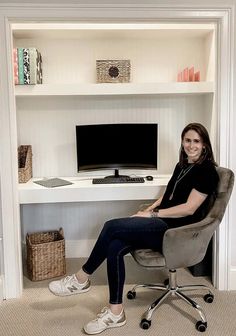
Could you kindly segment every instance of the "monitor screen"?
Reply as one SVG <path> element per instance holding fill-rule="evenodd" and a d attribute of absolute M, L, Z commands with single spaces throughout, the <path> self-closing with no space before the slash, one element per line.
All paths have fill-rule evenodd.
<path fill-rule="evenodd" d="M 118 124 L 104 124 L 82 125 L 76 125 L 76 132 L 77 160 L 77 166 L 78 172 L 91 170 L 114 169 L 157 169 L 158 132 L 158 124 L 154 123 L 122 123 Z"/>

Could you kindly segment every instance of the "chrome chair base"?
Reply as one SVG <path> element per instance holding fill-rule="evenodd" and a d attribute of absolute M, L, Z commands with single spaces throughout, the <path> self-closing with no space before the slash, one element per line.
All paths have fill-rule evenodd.
<path fill-rule="evenodd" d="M 135 299 L 136 295 L 136 290 L 140 288 L 144 288 L 164 291 L 164 294 L 158 298 L 149 306 L 147 310 L 143 315 L 140 324 L 141 328 L 147 329 L 151 326 L 151 322 L 152 316 L 154 312 L 170 295 L 175 296 L 175 295 L 183 300 L 194 308 L 198 313 L 200 317 L 200 320 L 196 322 L 196 329 L 201 332 L 204 332 L 207 328 L 207 322 L 205 314 L 200 306 L 193 300 L 187 296 L 183 293 L 184 291 L 199 290 L 206 290 L 208 293 L 204 296 L 204 300 L 208 303 L 212 303 L 214 299 L 214 296 L 209 287 L 202 285 L 193 285 L 177 286 L 177 274 L 176 270 L 169 270 L 169 279 L 165 280 L 166 285 L 158 284 L 147 284 L 135 285 L 127 294 L 127 299 Z"/>

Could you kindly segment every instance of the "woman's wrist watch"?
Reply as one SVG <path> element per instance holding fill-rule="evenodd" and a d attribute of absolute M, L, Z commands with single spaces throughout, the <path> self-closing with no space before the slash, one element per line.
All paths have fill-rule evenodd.
<path fill-rule="evenodd" d="M 157 208 L 155 208 L 155 212 L 153 209 L 151 212 L 151 217 L 153 218 L 158 217 L 159 209 Z"/>

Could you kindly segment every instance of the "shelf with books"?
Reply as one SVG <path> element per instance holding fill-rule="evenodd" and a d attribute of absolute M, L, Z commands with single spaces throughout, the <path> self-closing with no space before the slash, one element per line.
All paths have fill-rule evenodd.
<path fill-rule="evenodd" d="M 31 86 L 16 86 L 15 89 L 16 96 L 71 96 L 78 96 L 107 95 L 156 95 L 160 95 L 165 94 L 169 95 L 194 94 L 203 94 L 214 93 L 214 82 L 167 82 L 165 83 L 126 83 L 106 84 L 108 83 L 100 84 L 94 84 L 96 83 L 86 84 L 77 83 L 71 84 L 46 84 Z"/>
<path fill-rule="evenodd" d="M 44 95 L 65 95 L 82 94 L 86 95 L 113 94 L 125 94 L 126 89 L 128 94 L 154 94 L 157 85 L 157 93 L 175 93 L 174 85 L 180 71 L 187 68 L 192 69 L 197 73 L 201 73 L 201 82 L 214 82 L 215 61 L 214 56 L 215 47 L 214 34 L 215 28 L 213 24 L 153 24 L 138 23 L 134 24 L 120 23 L 99 23 L 95 24 L 77 23 L 44 23 L 32 24 L 34 23 L 12 24 L 15 48 L 29 48 L 33 45 L 39 49 L 43 58 L 43 83 L 47 85 L 43 88 L 16 88 L 16 95 L 23 95 Z M 96 85 L 96 60 L 123 60 L 129 60 L 131 65 L 130 74 L 130 85 L 121 87 L 117 86 Z M 204 84 L 188 86 L 184 84 L 176 86 L 176 93 L 183 93 L 189 87 L 191 93 L 198 87 L 206 85 Z M 169 85 L 173 86 L 169 89 L 165 87 Z"/>

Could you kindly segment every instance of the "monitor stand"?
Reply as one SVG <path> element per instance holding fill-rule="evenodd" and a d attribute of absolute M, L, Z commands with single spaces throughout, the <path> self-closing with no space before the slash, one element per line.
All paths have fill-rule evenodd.
<path fill-rule="evenodd" d="M 106 176 L 103 178 L 124 178 L 122 177 L 126 178 L 130 176 L 126 175 L 119 175 L 119 170 L 117 169 L 115 169 L 115 174 L 113 175 Z"/>

